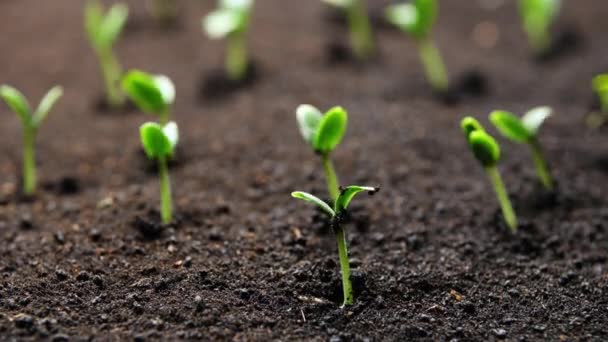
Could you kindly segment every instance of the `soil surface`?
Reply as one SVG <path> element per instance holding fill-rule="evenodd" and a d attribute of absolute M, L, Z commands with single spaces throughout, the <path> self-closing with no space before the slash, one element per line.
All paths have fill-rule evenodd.
<path fill-rule="evenodd" d="M 139 145 L 138 126 L 151 118 L 132 110 L 111 114 L 97 111 L 102 87 L 98 67 L 82 31 L 82 1 L 5 0 L 0 2 L 0 82 L 16 86 L 35 101 L 54 84 L 63 84 L 66 93 L 39 132 L 38 154 L 41 188 L 34 200 L 19 199 L 20 122 L 4 105 L 0 106 L 0 335 L 2 340 L 164 340 L 187 339 L 256 341 L 491 340 L 608 341 L 608 134 L 584 126 L 591 100 L 590 79 L 596 73 L 608 70 L 608 2 L 601 0 L 567 1 L 556 31 L 576 29 L 576 49 L 542 61 L 531 58 L 513 2 L 444 0 L 435 34 L 455 83 L 474 70 L 474 87 L 483 84 L 487 91 L 475 96 L 464 95 L 448 106 L 428 91 L 413 42 L 398 32 L 381 27 L 376 33 L 380 54 L 366 65 L 333 61 L 326 48 L 345 35 L 320 1 L 258 0 L 249 43 L 256 65 L 256 80 L 212 99 L 200 89 L 222 64 L 223 43 L 208 41 L 200 31 L 200 18 L 214 6 L 214 1 L 180 1 L 180 23 L 166 31 L 155 26 L 140 0 L 130 0 L 132 21 L 116 50 L 125 67 L 166 74 L 176 82 L 178 95 L 173 117 L 181 127 L 180 150 L 171 171 L 177 220 L 171 227 L 158 226 L 158 179 L 144 159 Z M 336 243 L 316 209 L 288 196 L 294 189 L 326 194 L 320 161 L 299 136 L 293 110 L 302 102 L 325 108 L 339 104 L 350 110 L 348 134 L 333 156 L 342 183 L 382 186 L 380 194 L 355 198 L 347 226 L 357 303 L 342 310 Z M 527 147 L 499 139 L 504 149 L 500 167 L 522 224 L 515 236 L 502 225 L 496 200 L 482 169 L 470 154 L 459 129 L 459 119 L 468 114 L 478 117 L 491 130 L 486 115 L 497 107 L 520 113 L 539 104 L 556 108 L 540 138 L 559 184 L 556 194 L 546 194 L 537 184 Z"/>

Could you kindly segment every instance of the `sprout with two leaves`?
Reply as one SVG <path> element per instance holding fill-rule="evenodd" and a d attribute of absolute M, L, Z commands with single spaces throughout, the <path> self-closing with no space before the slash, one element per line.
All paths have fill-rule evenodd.
<path fill-rule="evenodd" d="M 122 87 L 125 92 L 137 106 L 141 110 L 146 113 L 157 115 L 161 125 L 168 124 L 171 113 L 171 107 L 175 98 L 175 88 L 173 83 L 168 77 L 161 75 L 153 75 L 137 70 L 131 70 L 125 76 L 122 81 Z"/>
<path fill-rule="evenodd" d="M 171 190 L 168 167 L 168 161 L 174 154 L 175 148 L 178 142 L 179 137 L 178 128 L 175 122 L 170 122 L 163 126 L 152 122 L 144 123 L 140 128 L 140 135 L 142 144 L 146 154 L 150 159 L 158 161 L 158 166 L 160 181 L 160 207 L 161 217 L 163 224 L 169 224 L 172 219 L 172 199 Z"/>
<path fill-rule="evenodd" d="M 296 111 L 296 116 L 299 126 L 300 132 L 306 142 L 310 144 L 314 151 L 321 156 L 329 192 L 331 198 L 334 202 L 340 194 L 339 183 L 333 164 L 330 158 L 330 154 L 338 145 L 341 141 L 346 131 L 347 123 L 347 112 L 341 107 L 334 107 L 323 114 L 314 106 L 303 104 L 298 107 Z"/>
<path fill-rule="evenodd" d="M 517 219 L 498 169 L 497 164 L 500 158 L 500 147 L 494 138 L 488 134 L 477 120 L 471 117 L 465 117 L 461 122 L 461 127 L 464 133 L 471 151 L 484 168 L 493 186 L 502 210 L 504 219 L 507 225 L 512 232 L 517 232 Z"/>
<path fill-rule="evenodd" d="M 128 7 L 123 4 L 116 4 L 111 7 L 105 15 L 99 2 L 95 0 L 88 0 L 85 11 L 85 27 L 91 44 L 99 60 L 105 83 L 107 103 L 110 108 L 118 108 L 124 104 L 124 97 L 119 88 L 119 83 L 122 76 L 122 69 L 118 61 L 113 52 L 113 48 L 125 24 L 128 17 Z"/>
<path fill-rule="evenodd" d="M 608 74 L 601 74 L 594 77 L 592 83 L 592 87 L 594 91 L 597 95 L 599 100 L 600 108 L 599 112 L 593 112 L 588 116 L 587 121 L 588 126 L 592 128 L 598 128 L 604 125 L 608 120 Z"/>
<path fill-rule="evenodd" d="M 365 0 L 321 0 L 326 3 L 339 8 L 345 11 L 347 17 L 350 33 L 350 37 L 353 50 L 358 59 L 365 60 L 372 56 L 375 50 L 372 30 Z"/>
<path fill-rule="evenodd" d="M 449 84 L 449 80 L 445 65 L 440 53 L 435 44 L 432 37 L 432 30 L 436 20 L 438 9 L 438 5 L 436 0 L 415 0 L 412 2 L 392 5 L 387 8 L 385 14 L 388 21 L 414 38 L 418 46 L 420 57 L 424 67 L 427 79 L 435 91 L 440 93 L 444 93 L 448 90 Z"/>
<path fill-rule="evenodd" d="M 514 142 L 529 145 L 532 155 L 537 174 L 544 187 L 548 190 L 553 190 L 554 186 L 552 177 L 542 152 L 538 138 L 540 128 L 544 122 L 552 113 L 551 107 L 538 107 L 528 111 L 521 119 L 509 112 L 503 111 L 495 111 L 490 114 L 490 120 L 502 135 Z"/>
<path fill-rule="evenodd" d="M 354 300 L 352 285 L 350 277 L 350 268 L 345 231 L 342 225 L 342 221 L 348 206 L 354 197 L 361 192 L 367 192 L 372 195 L 379 191 L 379 188 L 363 186 L 349 186 L 341 189 L 339 195 L 335 201 L 333 207 L 328 204 L 317 197 L 309 193 L 297 191 L 292 193 L 292 197 L 306 201 L 315 204 L 325 213 L 330 217 L 332 227 L 336 236 L 338 248 L 340 265 L 342 277 L 343 293 L 343 306 L 353 304 Z"/>
<path fill-rule="evenodd" d="M 29 196 L 33 195 L 36 189 L 37 177 L 36 173 L 35 142 L 38 129 L 52 108 L 63 93 L 62 87 L 57 86 L 53 87 L 42 99 L 35 111 L 33 111 L 24 95 L 16 89 L 6 85 L 0 86 L 0 96 L 7 104 L 19 117 L 22 122 L 23 134 L 23 191 L 25 195 Z"/>
<path fill-rule="evenodd" d="M 225 59 L 225 68 L 228 78 L 233 81 L 242 81 L 247 75 L 248 69 L 250 65 L 247 48 L 247 42 L 246 37 L 249 26 L 250 18 L 253 5 L 253 0 L 219 0 L 219 4 L 217 9 L 205 17 L 202 22 L 203 29 L 211 39 L 221 39 L 225 38 L 227 41 L 227 51 Z"/>
<path fill-rule="evenodd" d="M 559 14 L 561 5 L 561 0 L 519 0 L 519 10 L 523 25 L 524 30 L 528 36 L 529 42 L 533 50 L 537 55 L 541 55 L 551 48 L 552 43 L 552 39 L 550 31 L 551 26 Z"/>

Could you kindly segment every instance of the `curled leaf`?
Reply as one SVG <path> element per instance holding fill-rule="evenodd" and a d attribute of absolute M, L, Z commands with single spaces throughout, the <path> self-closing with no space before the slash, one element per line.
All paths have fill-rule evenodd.
<path fill-rule="evenodd" d="M 349 187 L 342 188 L 340 194 L 336 200 L 335 207 L 335 213 L 341 213 L 345 211 L 352 200 L 357 194 L 363 192 L 368 192 L 371 196 L 381 189 L 375 187 L 363 186 L 347 186 Z"/>
<path fill-rule="evenodd" d="M 490 167 L 495 166 L 498 161 L 500 157 L 500 149 L 498 144 L 495 139 L 486 133 L 487 132 L 477 130 L 472 132 L 469 136 L 469 145 L 474 155 L 479 162 L 485 167 Z"/>
<path fill-rule="evenodd" d="M 291 196 L 295 198 L 299 199 L 315 204 L 327 214 L 331 217 L 335 217 L 335 213 L 334 211 L 327 203 L 315 196 L 309 193 L 298 191 L 294 192 L 292 192 Z"/>
<path fill-rule="evenodd" d="M 154 159 L 162 158 L 171 156 L 173 153 L 173 146 L 170 140 L 164 132 L 162 128 L 159 124 L 150 122 L 143 124 L 140 128 L 140 134 L 142 145 L 148 157 Z"/>
<path fill-rule="evenodd" d="M 340 143 L 346 131 L 347 121 L 347 112 L 341 107 L 334 107 L 325 114 L 321 120 L 313 144 L 313 146 L 318 153 L 328 153 L 334 150 L 336 146 Z"/>
<path fill-rule="evenodd" d="M 139 70 L 133 70 L 128 72 L 122 81 L 122 87 L 125 92 L 142 111 L 155 114 L 160 115 L 168 110 L 168 104 L 166 101 L 166 96 L 169 100 L 169 93 L 164 95 L 155 77 Z"/>
<path fill-rule="evenodd" d="M 461 120 L 461 127 L 466 138 L 468 139 L 469 135 L 474 131 L 484 131 L 484 129 L 482 125 L 474 118 L 470 116 L 468 116 Z"/>
<path fill-rule="evenodd" d="M 27 100 L 23 94 L 18 90 L 10 86 L 6 85 L 2 85 L 0 88 L 0 96 L 13 111 L 17 114 L 24 124 L 31 124 L 31 109 L 29 104 Z"/>

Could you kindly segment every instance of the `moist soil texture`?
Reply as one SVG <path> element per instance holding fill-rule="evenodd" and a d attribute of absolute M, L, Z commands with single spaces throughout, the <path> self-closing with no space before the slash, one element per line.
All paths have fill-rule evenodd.
<path fill-rule="evenodd" d="M 19 120 L 3 104 L 0 109 L 0 340 L 172 340 L 185 339 L 254 341 L 282 340 L 349 341 L 493 341 L 608 341 L 608 134 L 587 128 L 591 76 L 608 69 L 608 2 L 602 0 L 566 1 L 554 33 L 575 29 L 577 42 L 567 44 L 572 50 L 542 61 L 532 57 L 519 24 L 515 2 L 443 0 L 435 35 L 454 81 L 484 90 L 447 104 L 428 90 L 413 42 L 396 30 L 376 29 L 378 55 L 368 64 L 329 60 L 327 47 L 347 35 L 320 1 L 257 0 L 250 36 L 250 50 L 256 65 L 255 81 L 202 93 L 200 84 L 212 84 L 223 57 L 224 43 L 206 40 L 200 29 L 200 18 L 214 7 L 214 1 L 179 1 L 179 23 L 169 29 L 159 28 L 149 16 L 142 1 L 131 0 L 131 23 L 115 49 L 124 66 L 167 75 L 177 83 L 177 97 L 173 118 L 181 127 L 180 147 L 171 169 L 176 216 L 170 227 L 158 224 L 158 178 L 141 151 L 137 127 L 150 118 L 131 109 L 109 115 L 97 106 L 103 89 L 97 63 L 82 30 L 82 1 L 3 0 L 0 4 L 0 81 L 19 88 L 36 102 L 54 84 L 64 85 L 65 94 L 41 128 L 38 138 L 39 191 L 33 199 L 19 197 L 21 140 Z M 363 195 L 354 199 L 347 226 L 356 304 L 343 308 L 336 242 L 319 211 L 289 195 L 295 189 L 326 195 L 321 162 L 300 137 L 293 112 L 299 103 L 310 103 L 324 109 L 339 104 L 350 110 L 348 134 L 332 156 L 342 183 L 379 186 L 383 189 L 373 197 Z M 502 222 L 496 199 L 484 173 L 467 148 L 458 124 L 463 115 L 474 115 L 497 137 L 486 116 L 493 109 L 507 109 L 519 114 L 541 104 L 556 109 L 539 136 L 559 187 L 548 194 L 537 183 L 528 148 L 499 138 L 504 152 L 499 166 L 521 222 L 519 233 L 511 234 Z"/>

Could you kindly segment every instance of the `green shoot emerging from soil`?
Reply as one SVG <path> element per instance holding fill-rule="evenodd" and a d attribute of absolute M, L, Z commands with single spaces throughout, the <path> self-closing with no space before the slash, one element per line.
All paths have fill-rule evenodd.
<path fill-rule="evenodd" d="M 163 223 L 166 224 L 170 223 L 172 219 L 172 198 L 171 191 L 168 168 L 168 160 L 172 157 L 179 138 L 178 127 L 174 122 L 170 122 L 163 126 L 156 123 L 150 122 L 143 124 L 140 128 L 141 141 L 146 154 L 150 159 L 158 161 L 158 165 L 160 181 L 161 217 Z"/>
<path fill-rule="evenodd" d="M 600 103 L 602 113 L 608 114 L 608 74 L 601 74 L 594 77 L 592 84 L 594 90 L 598 96 Z"/>
<path fill-rule="evenodd" d="M 38 129 L 56 102 L 62 96 L 63 92 L 62 88 L 58 86 L 53 87 L 43 98 L 35 111 L 32 111 L 30 106 L 24 95 L 16 89 L 6 85 L 0 86 L 0 96 L 7 104 L 19 117 L 22 122 L 23 128 L 23 191 L 25 195 L 31 195 L 35 192 L 37 183 L 35 153 L 35 140 Z"/>
<path fill-rule="evenodd" d="M 211 39 L 227 39 L 227 50 L 225 62 L 225 67 L 228 78 L 234 81 L 243 80 L 247 75 L 249 64 L 250 64 L 247 49 L 246 35 L 248 30 L 253 2 L 253 0 L 219 0 L 219 5 L 217 9 L 205 17 L 202 21 L 203 29 Z"/>
<path fill-rule="evenodd" d="M 175 20 L 177 11 L 175 4 L 175 0 L 149 0 L 149 9 L 153 16 L 157 19 L 160 24 L 164 26 L 170 24 Z"/>
<path fill-rule="evenodd" d="M 367 192 L 372 195 L 379 191 L 379 188 L 363 186 L 350 186 L 340 189 L 339 195 L 335 201 L 333 208 L 328 204 L 315 196 L 305 192 L 293 192 L 292 197 L 306 201 L 315 204 L 325 213 L 330 217 L 332 227 L 336 236 L 342 277 L 344 306 L 353 304 L 354 300 L 352 286 L 350 276 L 350 266 L 349 262 L 346 238 L 345 232 L 341 222 L 349 204 L 356 195 L 361 192 Z"/>
<path fill-rule="evenodd" d="M 85 27 L 91 44 L 99 60 L 105 83 L 106 93 L 108 106 L 112 108 L 118 108 L 124 104 L 124 97 L 120 90 L 119 85 L 122 72 L 122 68 L 114 54 L 113 48 L 125 24 L 128 17 L 128 7 L 123 4 L 116 4 L 111 7 L 105 15 L 99 2 L 94 0 L 88 0 L 85 12 Z"/>
<path fill-rule="evenodd" d="M 335 6 L 345 11 L 347 17 L 350 33 L 351 43 L 355 54 L 359 60 L 366 60 L 372 56 L 375 50 L 372 30 L 365 0 L 321 0 L 331 5 Z"/>
<path fill-rule="evenodd" d="M 339 188 L 339 182 L 332 162 L 330 158 L 330 154 L 340 143 L 346 131 L 348 117 L 346 111 L 340 107 L 334 107 L 329 110 L 323 115 L 318 109 L 313 106 L 304 104 L 299 106 L 296 111 L 296 115 L 300 131 L 305 141 L 310 144 L 314 151 L 321 156 L 327 182 L 329 192 L 331 199 L 335 201 L 338 197 L 340 193 Z"/>
<path fill-rule="evenodd" d="M 138 70 L 132 70 L 127 73 L 122 81 L 122 87 L 125 92 L 137 106 L 141 110 L 146 113 L 157 115 L 161 124 L 164 125 L 169 121 L 171 111 L 171 107 L 175 98 L 175 88 L 173 83 L 168 77 L 161 75 L 151 75 Z"/>
<path fill-rule="evenodd" d="M 500 157 L 500 149 L 498 144 L 493 137 L 487 134 L 479 122 L 475 119 L 471 117 L 465 117 L 461 122 L 461 127 L 464 133 L 470 148 L 475 157 L 483 166 L 493 186 L 500 204 L 505 221 L 512 232 L 516 232 L 518 223 L 517 218 L 515 214 L 500 174 L 497 168 L 497 164 Z"/>
<path fill-rule="evenodd" d="M 553 190 L 553 181 L 538 140 L 538 135 L 540 128 L 544 122 L 552 114 L 552 109 L 548 107 L 537 107 L 527 112 L 521 119 L 511 113 L 504 111 L 495 111 L 490 114 L 490 120 L 503 136 L 515 142 L 529 145 L 531 149 L 534 164 L 539 178 L 546 189 Z"/>
<path fill-rule="evenodd" d="M 437 17 L 438 7 L 436 0 L 415 0 L 409 3 L 391 5 L 386 10 L 385 14 L 388 21 L 400 29 L 413 37 L 418 45 L 420 57 L 424 67 L 428 81 L 436 92 L 442 93 L 447 91 L 449 86 L 449 80 L 445 65 L 440 53 L 435 44 L 431 35 L 433 27 Z"/>
<path fill-rule="evenodd" d="M 561 0 L 519 0 L 519 9 L 523 24 L 524 30 L 528 36 L 529 42 L 533 50 L 537 55 L 541 55 L 551 47 L 552 41 L 550 30 L 552 24 L 559 13 L 561 5 Z"/>

